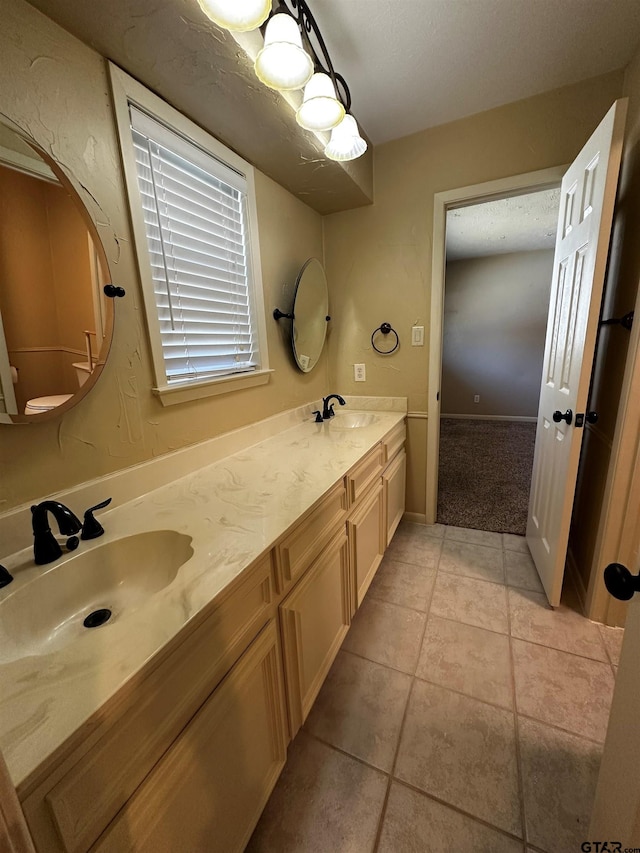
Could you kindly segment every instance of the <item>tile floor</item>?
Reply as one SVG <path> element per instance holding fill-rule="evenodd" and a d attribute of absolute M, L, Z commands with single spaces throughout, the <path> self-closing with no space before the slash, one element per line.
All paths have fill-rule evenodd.
<path fill-rule="evenodd" d="M 568 606 L 549 609 L 523 537 L 436 525 L 401 524 L 303 729 L 291 744 L 286 766 L 247 849 L 272 853 L 415 853 L 534 853 L 575 853 L 585 841 L 623 632 L 591 623 Z"/>

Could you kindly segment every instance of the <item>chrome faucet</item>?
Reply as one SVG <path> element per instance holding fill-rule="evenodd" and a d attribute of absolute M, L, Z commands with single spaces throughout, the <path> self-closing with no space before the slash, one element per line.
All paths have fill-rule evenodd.
<path fill-rule="evenodd" d="M 322 418 L 326 420 L 334 416 L 335 414 L 333 404 L 329 406 L 329 400 L 336 399 L 341 406 L 345 406 L 346 402 L 339 394 L 333 394 L 323 398 L 323 405 Z"/>
<path fill-rule="evenodd" d="M 32 524 L 34 539 L 34 560 L 37 565 L 42 565 L 52 562 L 62 555 L 62 551 L 51 530 L 49 524 L 48 513 L 51 512 L 55 518 L 61 534 L 67 536 L 73 536 L 81 530 L 82 524 L 75 514 L 68 508 L 59 502 L 51 500 L 47 500 L 31 507 L 32 515 Z"/>

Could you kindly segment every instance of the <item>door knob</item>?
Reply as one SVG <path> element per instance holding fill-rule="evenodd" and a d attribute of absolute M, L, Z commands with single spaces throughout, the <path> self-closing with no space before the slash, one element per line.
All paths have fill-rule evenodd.
<path fill-rule="evenodd" d="M 607 566 L 604 571 L 604 579 L 605 585 L 609 593 L 618 600 L 625 601 L 630 600 L 636 591 L 640 591 L 640 575 L 634 577 L 627 568 L 621 564 L 617 563 L 612 563 Z"/>
<path fill-rule="evenodd" d="M 586 419 L 586 420 L 588 424 L 593 424 L 597 423 L 598 419 L 598 413 L 594 411 L 587 412 Z"/>
<path fill-rule="evenodd" d="M 563 415 L 559 410 L 554 411 L 552 417 L 554 422 L 558 423 L 563 420 L 569 425 L 572 424 L 573 414 L 571 409 L 567 409 Z"/>

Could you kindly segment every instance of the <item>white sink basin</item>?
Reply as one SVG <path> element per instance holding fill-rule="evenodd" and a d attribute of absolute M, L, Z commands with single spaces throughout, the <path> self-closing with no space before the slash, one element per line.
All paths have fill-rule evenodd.
<path fill-rule="evenodd" d="M 25 657 L 44 655 L 62 648 L 71 642 L 76 642 L 98 630 L 103 631 L 119 619 L 128 616 L 174 580 L 180 567 L 192 557 L 191 537 L 171 530 L 163 530 L 142 533 L 104 543 L 83 552 L 82 547 L 71 556 L 49 566 L 27 569 L 31 578 L 22 583 L 18 572 L 13 583 L 0 592 L 0 664 Z M 86 628 L 83 623 L 88 614 L 103 608 L 111 610 L 111 617 L 99 628 Z"/>
<path fill-rule="evenodd" d="M 371 412 L 342 412 L 336 414 L 328 423 L 332 429 L 354 429 L 361 428 L 375 424 L 378 420 L 378 416 Z"/>

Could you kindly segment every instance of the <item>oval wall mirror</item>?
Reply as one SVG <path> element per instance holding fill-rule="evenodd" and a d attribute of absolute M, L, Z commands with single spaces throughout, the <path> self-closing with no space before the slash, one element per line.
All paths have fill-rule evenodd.
<path fill-rule="evenodd" d="M 52 418 L 74 406 L 94 385 L 104 365 L 110 346 L 113 322 L 113 301 L 104 295 L 103 288 L 110 280 L 105 254 L 92 221 L 79 198 L 55 163 L 32 142 L 0 123 L 0 423 L 24 423 Z"/>
<path fill-rule="evenodd" d="M 300 370 L 306 373 L 311 371 L 318 361 L 322 352 L 326 336 L 328 318 L 328 290 L 325 273 L 322 265 L 318 259 L 312 257 L 303 266 L 297 278 L 293 307 L 292 334 L 292 347 L 295 360 Z"/>

